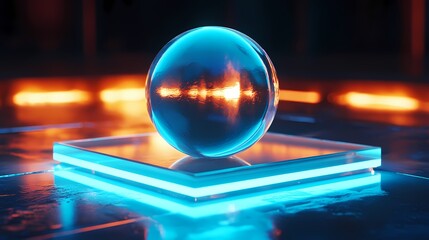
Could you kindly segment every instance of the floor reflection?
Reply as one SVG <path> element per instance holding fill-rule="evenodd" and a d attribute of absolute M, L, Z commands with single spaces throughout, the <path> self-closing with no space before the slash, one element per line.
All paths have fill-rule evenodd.
<path fill-rule="evenodd" d="M 180 216 L 157 216 L 153 218 L 151 224 L 149 224 L 147 238 L 149 240 L 168 239 L 185 239 L 189 240 L 198 239 L 223 239 L 227 240 L 244 239 L 259 239 L 257 240 L 271 239 L 275 234 L 275 230 L 269 216 L 257 211 L 249 211 L 243 212 L 237 211 L 231 206 L 230 212 L 224 215 L 219 215 L 206 218 L 202 222 L 201 219 L 184 218 Z"/>
<path fill-rule="evenodd" d="M 172 164 L 169 168 L 171 169 L 194 173 L 204 172 L 211 171 L 220 170 L 230 168 L 234 168 L 244 166 L 250 166 L 251 164 L 242 159 L 234 156 L 230 157 L 220 158 L 196 158 L 189 156 L 180 159 Z"/>

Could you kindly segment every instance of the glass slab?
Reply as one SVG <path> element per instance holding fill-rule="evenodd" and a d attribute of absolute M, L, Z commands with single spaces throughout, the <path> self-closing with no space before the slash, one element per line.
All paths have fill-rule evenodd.
<path fill-rule="evenodd" d="M 257 143 L 247 150 L 233 157 L 222 159 L 193 159 L 179 152 L 166 143 L 157 133 L 147 133 L 131 136 L 98 138 L 59 142 L 54 144 L 53 158 L 63 164 L 56 166 L 56 171 L 72 166 L 99 176 L 134 185 L 151 191 L 194 202 L 206 200 L 210 200 L 274 188 L 311 182 L 341 176 L 367 172 L 381 165 L 381 149 L 377 147 L 307 138 L 280 134 L 268 133 Z"/>
<path fill-rule="evenodd" d="M 108 192 L 114 193 L 116 195 L 133 200 L 144 205 L 135 206 L 137 212 L 147 216 L 154 212 L 163 215 L 159 210 L 165 211 L 170 216 L 178 214 L 194 218 L 202 218 L 210 216 L 227 214 L 233 205 L 234 211 L 242 211 L 250 209 L 259 209 L 264 211 L 268 211 L 286 205 L 289 212 L 300 211 L 309 207 L 308 204 L 312 198 L 336 194 L 331 200 L 325 198 L 318 204 L 325 204 L 328 202 L 333 202 L 337 203 L 345 200 L 348 201 L 362 198 L 370 196 L 382 195 L 383 191 L 380 184 L 381 176 L 378 172 L 356 174 L 314 182 L 250 193 L 232 197 L 200 202 L 191 202 L 185 201 L 123 183 L 106 178 L 101 177 L 91 173 L 87 173 L 74 169 L 70 169 L 66 171 L 55 171 L 55 185 L 60 186 L 71 184 L 70 181 L 88 186 Z M 106 198 L 106 205 L 110 201 Z"/>

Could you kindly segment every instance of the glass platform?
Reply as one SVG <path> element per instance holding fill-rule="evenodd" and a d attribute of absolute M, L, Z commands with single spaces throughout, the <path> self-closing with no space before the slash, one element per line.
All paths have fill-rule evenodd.
<path fill-rule="evenodd" d="M 258 209 L 263 212 L 281 208 L 290 213 L 297 212 L 310 208 L 310 206 L 316 209 L 327 204 L 360 199 L 370 196 L 384 195 L 384 191 L 381 188 L 381 174 L 376 172 L 370 173 L 363 173 L 296 185 L 249 193 L 231 197 L 215 199 L 211 201 L 194 202 L 184 201 L 135 186 L 124 183 L 74 169 L 70 169 L 66 171 L 55 171 L 55 184 L 60 187 L 71 186 L 78 184 L 111 193 L 124 198 L 132 200 L 131 206 L 132 210 L 146 216 L 150 216 L 155 213 L 159 215 L 178 216 L 184 216 L 196 219 L 204 218 L 236 212 Z M 102 203 L 107 205 L 111 204 L 111 197 L 103 198 Z"/>
<path fill-rule="evenodd" d="M 194 159 L 179 152 L 166 143 L 156 132 L 131 136 L 98 138 L 59 142 L 54 144 L 54 159 L 62 163 L 55 168 L 55 175 L 72 178 L 73 171 L 78 171 L 84 174 L 88 180 L 93 176 L 99 181 L 103 179 L 127 185 L 184 202 L 192 203 L 209 201 L 251 193 L 320 181 L 366 172 L 373 172 L 373 168 L 381 166 L 381 149 L 377 147 L 307 138 L 280 134 L 268 133 L 255 145 L 233 157 L 221 159 Z"/>

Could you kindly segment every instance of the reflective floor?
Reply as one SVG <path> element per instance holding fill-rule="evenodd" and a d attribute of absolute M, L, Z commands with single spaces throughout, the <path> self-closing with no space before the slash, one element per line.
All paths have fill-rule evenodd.
<path fill-rule="evenodd" d="M 311 115 L 290 114 L 283 110 L 278 112 L 270 131 L 312 137 L 378 146 L 383 148 L 383 166 L 376 170 L 369 184 L 352 185 L 363 181 L 350 182 L 338 185 L 323 184 L 323 189 L 318 188 L 286 189 L 279 193 L 258 198 L 254 196 L 255 202 L 232 201 L 218 207 L 215 213 L 206 212 L 212 207 L 188 210 L 200 212 L 199 216 L 190 217 L 180 212 L 166 209 L 163 201 L 149 205 L 146 200 L 151 196 L 124 195 L 121 189 L 104 189 L 98 185 L 87 185 L 54 176 L 52 169 L 56 163 L 52 159 L 52 142 L 93 137 L 115 136 L 154 131 L 147 116 L 128 109 L 137 109 L 132 106 L 93 109 L 84 107 L 76 109 L 67 108 L 9 109 L 1 111 L 0 128 L 0 239 L 28 238 L 33 239 L 215 239 L 420 239 L 428 239 L 429 232 L 429 125 L 402 126 L 364 121 L 345 120 L 325 113 L 330 109 L 322 109 Z"/>

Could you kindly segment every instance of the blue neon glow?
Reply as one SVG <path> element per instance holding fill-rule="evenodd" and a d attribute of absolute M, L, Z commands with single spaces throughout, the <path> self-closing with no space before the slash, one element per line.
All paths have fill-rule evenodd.
<path fill-rule="evenodd" d="M 29 126 L 18 127 L 6 128 L 0 128 L 0 134 L 16 133 L 23 132 L 27 132 L 42 131 L 48 129 L 70 129 L 88 127 L 93 127 L 94 125 L 93 123 L 83 122 L 79 122 L 77 123 L 56 124 L 47 125 Z"/>
<path fill-rule="evenodd" d="M 316 122 L 315 118 L 306 116 L 293 115 L 287 114 L 277 114 L 276 117 L 282 120 L 289 121 L 297 122 L 308 123 L 314 123 Z"/>
<path fill-rule="evenodd" d="M 334 166 L 315 169 L 296 172 L 277 175 L 233 182 L 195 188 L 150 177 L 149 177 L 135 173 L 109 167 L 99 164 L 90 162 L 67 156 L 62 154 L 54 153 L 54 159 L 66 163 L 80 167 L 100 172 L 131 181 L 153 186 L 195 198 L 230 192 L 240 190 L 265 186 L 273 184 L 289 182 L 302 179 L 306 179 L 334 174 L 359 170 L 377 167 L 381 165 L 381 159 L 375 159 L 366 161 L 350 163 Z"/>
<path fill-rule="evenodd" d="M 59 217 L 61 220 L 62 229 L 69 230 L 67 229 L 72 229 L 75 223 L 75 205 L 74 201 L 68 201 L 70 200 L 66 198 L 59 200 L 59 205 L 60 211 L 57 213 L 59 213 Z"/>
<path fill-rule="evenodd" d="M 132 199 L 136 201 L 163 209 L 173 213 L 177 213 L 194 218 L 198 218 L 213 215 L 223 214 L 233 207 L 237 211 L 253 208 L 257 208 L 282 203 L 298 201 L 305 199 L 330 193 L 343 190 L 377 184 L 375 188 L 368 192 L 364 196 L 377 195 L 382 192 L 379 185 L 381 178 L 379 174 L 362 176 L 357 175 L 353 176 L 338 178 L 306 185 L 301 188 L 286 188 L 256 193 L 245 195 L 241 197 L 230 198 L 218 201 L 208 204 L 199 204 L 195 203 L 185 204 L 164 197 L 157 197 L 148 191 L 138 189 L 132 186 L 117 182 L 104 179 L 100 177 L 77 172 L 67 171 L 55 171 L 56 176 L 109 192 Z M 363 194 L 358 197 L 363 197 Z"/>

